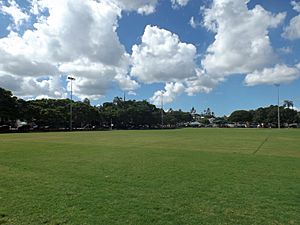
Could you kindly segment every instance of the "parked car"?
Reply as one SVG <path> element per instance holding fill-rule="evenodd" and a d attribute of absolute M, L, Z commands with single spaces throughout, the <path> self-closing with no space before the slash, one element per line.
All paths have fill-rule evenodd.
<path fill-rule="evenodd" d="M 10 130 L 10 126 L 8 125 L 1 125 L 0 128 L 0 132 L 8 132 Z"/>
<path fill-rule="evenodd" d="M 31 126 L 27 124 L 22 124 L 24 125 L 20 125 L 18 128 L 18 131 L 23 131 L 21 132 L 29 131 L 31 127 Z"/>
<path fill-rule="evenodd" d="M 299 127 L 297 123 L 292 123 L 294 124 L 289 124 L 288 127 L 291 128 L 298 128 Z"/>
<path fill-rule="evenodd" d="M 239 128 L 247 128 L 247 125 L 245 124 L 237 124 L 236 127 Z"/>

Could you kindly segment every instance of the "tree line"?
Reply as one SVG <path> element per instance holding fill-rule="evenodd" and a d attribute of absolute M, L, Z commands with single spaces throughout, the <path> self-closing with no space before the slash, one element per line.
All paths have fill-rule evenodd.
<path fill-rule="evenodd" d="M 15 126 L 23 126 L 17 123 L 21 121 L 28 126 L 35 127 L 39 129 L 69 129 L 70 125 L 70 107 L 72 104 L 72 124 L 74 128 L 86 129 L 91 128 L 102 128 L 131 129 L 154 128 L 158 128 L 162 126 L 169 127 L 174 127 L 192 120 L 191 114 L 180 110 L 176 111 L 171 109 L 166 112 L 145 100 L 141 101 L 131 100 L 125 101 L 121 98 L 117 97 L 111 102 L 106 102 L 99 106 L 92 106 L 87 98 L 82 101 L 72 101 L 69 99 L 50 99 L 30 100 L 26 101 L 20 98 L 15 97 L 10 91 L 0 88 L 0 125 Z"/>
<path fill-rule="evenodd" d="M 264 127 L 275 127 L 277 124 L 278 106 L 261 107 L 255 110 L 236 110 L 230 116 L 216 117 L 209 107 L 201 113 L 197 114 L 194 106 L 189 113 L 185 111 L 169 109 L 167 112 L 144 100 L 142 101 L 130 100 L 126 101 L 119 97 L 115 97 L 112 102 L 106 102 L 99 106 L 92 106 L 87 98 L 82 101 L 72 101 L 69 99 L 54 99 L 26 100 L 13 96 L 12 92 L 4 89 L 0 87 L 0 126 L 6 125 L 12 127 L 28 126 L 40 129 L 70 129 L 70 107 L 72 104 L 72 124 L 74 128 L 81 129 L 107 129 L 111 128 L 120 129 L 139 129 L 183 126 L 192 121 L 196 121 L 208 126 L 213 124 L 217 126 L 222 127 L 230 123 L 241 123 L 249 125 L 261 125 Z M 283 105 L 279 107 L 280 111 L 280 120 L 282 125 L 287 124 L 300 123 L 300 112 L 293 109 L 293 103 L 290 101 L 285 101 Z"/>
<path fill-rule="evenodd" d="M 235 111 L 229 116 L 228 121 L 238 123 L 259 124 L 268 127 L 273 127 L 277 126 L 278 118 L 278 106 L 276 105 L 272 105 L 268 107 L 262 107 L 255 110 L 239 110 Z M 287 124 L 300 123 L 300 112 L 297 111 L 290 107 L 293 105 L 291 101 L 286 100 L 284 104 L 283 105 L 279 107 L 279 111 L 280 121 L 281 125 Z"/>

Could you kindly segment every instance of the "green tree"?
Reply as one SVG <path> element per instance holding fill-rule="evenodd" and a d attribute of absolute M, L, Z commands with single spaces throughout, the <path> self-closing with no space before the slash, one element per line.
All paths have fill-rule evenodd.
<path fill-rule="evenodd" d="M 91 105 L 90 100 L 87 98 L 86 97 L 83 101 L 83 103 L 87 105 Z"/>
<path fill-rule="evenodd" d="M 3 124 L 8 123 L 12 120 L 15 120 L 17 117 L 17 108 L 18 110 L 17 103 L 17 98 L 13 96 L 11 91 L 6 90 L 0 87 L 0 124 Z"/>
<path fill-rule="evenodd" d="M 284 100 L 284 105 L 283 103 L 284 108 L 289 108 L 287 109 L 292 108 L 293 108 L 294 104 L 293 105 L 293 101 L 289 100 Z"/>
<path fill-rule="evenodd" d="M 191 114 L 196 114 L 196 110 L 193 106 L 192 109 L 190 111 Z"/>
<path fill-rule="evenodd" d="M 284 108 L 286 109 L 282 109 L 281 115 L 281 119 L 282 123 L 287 123 L 289 124 L 294 123 L 298 123 L 299 121 L 299 119 L 297 111 L 294 110 L 289 108 Z"/>
<path fill-rule="evenodd" d="M 238 111 L 234 111 L 229 117 L 229 121 L 234 122 L 244 122 L 242 123 L 250 122 L 248 123 L 252 122 L 253 118 L 253 116 L 251 112 L 244 110 L 236 110 Z"/>

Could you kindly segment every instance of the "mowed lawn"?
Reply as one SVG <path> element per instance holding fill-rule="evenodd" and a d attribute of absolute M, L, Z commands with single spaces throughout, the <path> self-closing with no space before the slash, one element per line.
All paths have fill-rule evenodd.
<path fill-rule="evenodd" d="M 63 224 L 105 224 L 147 224 L 163 225 L 172 224 L 231 224 L 235 225 L 252 224 L 262 225 L 273 224 L 300 224 L 300 130 L 252 129 L 180 129 L 176 130 L 120 131 L 92 132 L 5 134 L 0 134 L 0 224 L 18 225 Z"/>

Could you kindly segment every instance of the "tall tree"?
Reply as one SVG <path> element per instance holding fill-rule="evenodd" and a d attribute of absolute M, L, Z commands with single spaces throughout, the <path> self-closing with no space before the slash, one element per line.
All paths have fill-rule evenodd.
<path fill-rule="evenodd" d="M 191 114 L 196 114 L 196 110 L 193 106 L 192 109 L 190 111 Z"/>
<path fill-rule="evenodd" d="M 0 87 L 0 124 L 2 124 L 12 121 L 10 120 L 15 120 L 17 117 L 17 98 L 12 95 L 12 92 L 11 92 Z"/>
<path fill-rule="evenodd" d="M 238 111 L 234 111 L 231 115 L 230 114 L 229 121 L 234 122 L 241 122 L 245 123 L 248 122 L 252 122 L 253 116 L 251 113 L 251 112 L 244 110 L 236 110 Z"/>
<path fill-rule="evenodd" d="M 294 104 L 293 105 L 293 101 L 289 100 L 284 100 L 284 105 L 283 103 L 284 108 L 289 108 L 287 109 L 292 108 L 293 108 Z"/>

